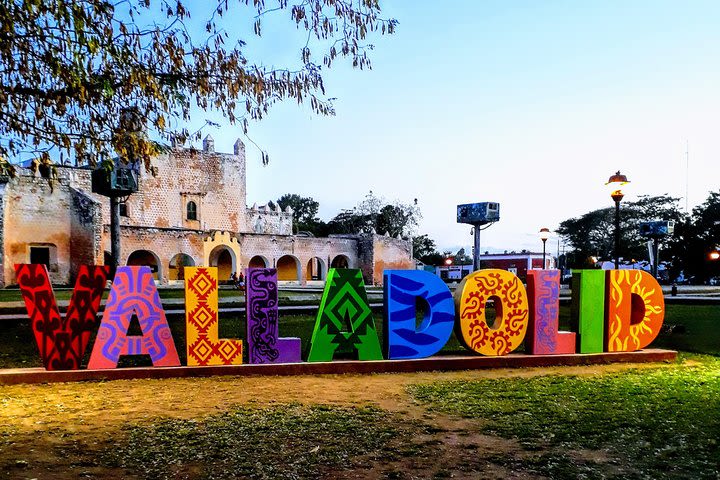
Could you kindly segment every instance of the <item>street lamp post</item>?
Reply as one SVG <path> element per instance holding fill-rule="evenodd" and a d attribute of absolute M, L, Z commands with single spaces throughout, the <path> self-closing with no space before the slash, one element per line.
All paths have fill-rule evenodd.
<path fill-rule="evenodd" d="M 549 229 L 545 227 L 542 227 L 539 232 L 539 236 L 542 241 L 543 245 L 542 264 L 542 269 L 546 269 L 546 243 L 551 233 Z"/>
<path fill-rule="evenodd" d="M 609 194 L 615 203 L 615 214 L 614 251 L 615 269 L 619 269 L 620 232 L 620 203 L 624 196 L 622 188 L 630 182 L 626 176 L 617 171 L 616 173 L 609 178 L 605 185 L 609 187 L 611 193 Z"/>

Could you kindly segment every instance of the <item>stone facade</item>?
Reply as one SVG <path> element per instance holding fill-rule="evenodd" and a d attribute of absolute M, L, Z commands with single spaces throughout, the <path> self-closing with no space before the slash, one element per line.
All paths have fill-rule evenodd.
<path fill-rule="evenodd" d="M 205 265 L 218 266 L 221 281 L 249 266 L 277 267 L 280 281 L 304 284 L 324 281 L 329 267 L 361 268 L 368 284 L 382 284 L 382 269 L 414 269 L 410 242 L 378 235 L 336 236 L 317 238 L 292 234 L 292 212 L 266 205 L 247 207 L 244 145 L 238 140 L 233 154 L 215 153 L 212 139 L 206 139 L 203 150 L 173 149 L 154 158 L 152 172 L 141 169 L 139 176 L 140 190 L 128 198 L 121 211 L 121 261 L 129 265 L 150 265 L 161 284 L 182 281 L 182 266 Z M 34 262 L 48 263 L 52 283 L 72 285 L 78 267 L 83 264 L 101 264 L 109 259 L 110 241 L 110 212 L 108 199 L 91 192 L 91 172 L 88 168 L 58 167 L 59 178 L 51 186 L 46 179 L 36 177 L 27 169 L 19 168 L 16 179 L 0 178 L 0 286 L 15 284 L 14 264 Z"/>

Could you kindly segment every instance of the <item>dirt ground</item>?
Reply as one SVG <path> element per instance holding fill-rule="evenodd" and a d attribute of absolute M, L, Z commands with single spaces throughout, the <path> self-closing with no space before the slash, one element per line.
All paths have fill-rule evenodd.
<path fill-rule="evenodd" d="M 0 386 L 0 431 L 3 437 L 0 464 L 5 466 L 0 478 L 133 478 L 125 472 L 113 472 L 82 461 L 88 450 L 102 450 L 112 446 L 108 444 L 126 425 L 141 424 L 163 418 L 199 418 L 218 413 L 238 405 L 264 405 L 293 402 L 308 404 L 373 405 L 437 427 L 437 432 L 424 439 L 437 445 L 438 456 L 431 459 L 414 459 L 412 466 L 399 464 L 396 469 L 403 471 L 412 468 L 412 478 L 432 478 L 431 472 L 438 462 L 456 465 L 462 462 L 472 462 L 476 473 L 466 477 L 460 468 L 452 472 L 455 478 L 477 478 L 477 471 L 481 469 L 484 478 L 529 478 L 482 459 L 500 455 L 523 455 L 522 449 L 515 441 L 471 433 L 466 424 L 473 421 L 430 412 L 415 404 L 405 391 L 406 385 L 439 381 L 507 377 L 527 377 L 555 373 L 569 375 L 589 375 L 632 368 L 657 368 L 658 364 L 614 364 L 599 366 L 514 369 L 404 374 L 298 376 L 294 377 L 224 377 L 185 379 L 113 381 L 109 382 Z M 376 478 L 374 470 L 352 471 L 337 470 L 332 478 Z M 603 452 L 575 452 L 597 461 Z"/>

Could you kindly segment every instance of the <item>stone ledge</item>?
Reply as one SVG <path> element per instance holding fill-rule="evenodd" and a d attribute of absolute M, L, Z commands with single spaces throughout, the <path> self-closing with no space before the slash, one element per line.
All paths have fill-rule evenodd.
<path fill-rule="evenodd" d="M 347 361 L 283 364 L 250 364 L 227 366 L 187 367 L 161 367 L 123 368 L 108 370 L 47 371 L 42 368 L 0 369 L 0 385 L 52 383 L 65 382 L 176 378 L 222 376 L 277 376 L 343 374 L 398 373 L 484 369 L 589 365 L 615 363 L 641 363 L 674 361 L 678 355 L 675 351 L 659 349 L 648 349 L 634 352 L 609 352 L 592 354 L 538 355 L 512 354 L 500 357 L 476 356 L 439 356 L 415 360 Z"/>

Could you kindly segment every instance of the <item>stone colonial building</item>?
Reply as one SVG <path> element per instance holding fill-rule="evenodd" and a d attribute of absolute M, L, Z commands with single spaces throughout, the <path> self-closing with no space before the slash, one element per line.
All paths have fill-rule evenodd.
<path fill-rule="evenodd" d="M 292 234 L 292 212 L 263 206 L 247 207 L 245 148 L 239 139 L 232 154 L 215 153 L 212 139 L 206 138 L 202 150 L 174 149 L 154 159 L 152 174 L 141 169 L 139 176 L 139 192 L 131 195 L 121 207 L 122 264 L 150 266 L 159 282 L 165 284 L 182 281 L 183 266 L 218 266 L 221 281 L 248 267 L 276 267 L 280 281 L 302 284 L 324 281 L 329 267 L 361 268 L 367 284 L 381 284 L 383 269 L 414 269 L 411 242 L 375 234 L 331 236 L 323 239 Z M 29 169 L 19 168 L 16 178 L 0 177 L 0 286 L 15 285 L 14 263 L 46 263 L 54 284 L 72 284 L 79 266 L 85 264 L 102 264 L 109 259 L 110 241 L 110 215 L 109 200 L 91 192 L 91 172 L 88 168 L 58 167 L 58 180 L 50 185 L 46 179 L 34 176 Z"/>

